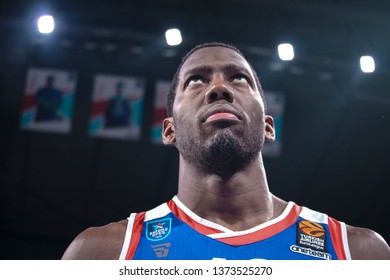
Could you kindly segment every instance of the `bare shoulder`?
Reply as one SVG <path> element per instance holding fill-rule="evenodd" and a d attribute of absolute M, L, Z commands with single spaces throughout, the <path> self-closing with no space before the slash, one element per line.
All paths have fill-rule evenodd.
<path fill-rule="evenodd" d="M 74 239 L 65 252 L 62 259 L 95 260 L 101 259 L 102 260 L 119 259 L 125 236 L 127 224 L 127 220 L 121 220 L 123 221 L 116 222 L 100 227 L 92 227 L 87 229 L 82 232 Z"/>
<path fill-rule="evenodd" d="M 363 260 L 378 260 L 382 259 L 389 260 L 390 258 L 390 247 L 383 238 L 383 237 L 374 231 L 366 228 L 355 227 L 347 225 L 348 241 L 350 249 L 351 257 L 352 259 Z"/>

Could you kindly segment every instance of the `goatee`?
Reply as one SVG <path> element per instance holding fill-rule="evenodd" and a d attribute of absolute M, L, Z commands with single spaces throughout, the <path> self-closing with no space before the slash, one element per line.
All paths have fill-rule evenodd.
<path fill-rule="evenodd" d="M 214 174 L 225 178 L 247 167 L 252 160 L 259 155 L 263 144 L 259 135 L 252 134 L 245 138 L 241 138 L 234 134 L 228 129 L 224 129 L 214 134 L 211 139 L 203 141 L 193 141 L 196 139 L 182 139 L 178 134 L 177 144 L 178 148 L 184 159 L 196 167 L 200 171 L 207 174 Z"/>

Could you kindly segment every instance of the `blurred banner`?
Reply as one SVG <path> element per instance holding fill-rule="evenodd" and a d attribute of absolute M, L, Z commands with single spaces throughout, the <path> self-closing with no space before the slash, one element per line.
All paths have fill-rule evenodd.
<path fill-rule="evenodd" d="M 141 137 L 142 116 L 143 100 L 145 88 L 145 81 L 141 78 L 123 76 L 103 75 L 96 75 L 94 81 L 93 97 L 89 125 L 89 135 L 99 137 L 116 138 L 137 140 Z"/>
<path fill-rule="evenodd" d="M 170 87 L 170 81 L 158 80 L 155 87 L 153 116 L 152 123 L 151 142 L 157 144 L 162 144 L 162 123 L 166 115 L 166 111 L 167 97 Z"/>
<path fill-rule="evenodd" d="M 274 92 L 265 92 L 267 110 L 267 114 L 273 117 L 275 125 L 276 138 L 274 142 L 266 142 L 263 148 L 262 153 L 263 156 L 273 157 L 277 157 L 281 156 L 282 150 L 282 132 L 283 118 L 285 99 L 283 94 Z"/>
<path fill-rule="evenodd" d="M 71 129 L 71 125 L 77 78 L 77 74 L 73 71 L 69 71 L 50 69 L 43 69 L 31 68 L 28 72 L 24 99 L 22 109 L 20 124 L 21 128 L 24 129 L 64 133 L 69 133 Z"/>

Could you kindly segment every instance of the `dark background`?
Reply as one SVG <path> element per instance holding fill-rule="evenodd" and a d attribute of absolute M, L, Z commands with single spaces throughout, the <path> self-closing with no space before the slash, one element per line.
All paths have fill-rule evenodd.
<path fill-rule="evenodd" d="M 145 210 L 171 198 L 176 192 L 178 155 L 174 148 L 150 144 L 150 133 L 155 83 L 157 79 L 171 79 L 181 58 L 192 47 L 201 42 L 220 41 L 233 44 L 241 49 L 258 72 L 264 90 L 282 92 L 286 98 L 282 140 L 283 148 L 281 158 L 264 158 L 270 187 L 277 196 L 326 213 L 349 224 L 372 228 L 390 241 L 389 165 L 390 145 L 390 53 L 390 1 L 365 1 L 361 0 L 335 1 L 292 0 L 144 1 L 89 1 L 85 0 L 31 1 L 10 0 L 1 2 L 0 14 L 0 259 L 59 259 L 70 242 L 79 232 L 90 226 L 101 225 L 126 218 L 130 212 Z M 87 134 L 94 75 L 98 73 L 143 76 L 147 81 L 143 115 L 142 138 L 138 141 L 91 138 Z M 20 130 L 19 123 L 27 72 L 30 67 L 38 67 L 77 70 L 78 78 L 71 134 L 67 135 Z M 56 31 L 48 36 L 41 36 L 35 29 L 35 18 L 46 9 L 56 18 Z M 278 44 L 286 41 L 294 44 L 296 59 L 285 64 L 279 61 L 276 50 Z M 184 41 L 179 47 L 167 47 L 163 33 L 170 27 L 180 28 Z M 359 70 L 359 58 L 367 53 L 376 59 L 376 71 L 370 75 Z"/>

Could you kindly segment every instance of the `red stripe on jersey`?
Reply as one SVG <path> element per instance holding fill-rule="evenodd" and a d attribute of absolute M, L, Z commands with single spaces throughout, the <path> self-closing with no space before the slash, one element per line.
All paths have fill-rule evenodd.
<path fill-rule="evenodd" d="M 214 234 L 217 233 L 221 233 L 222 231 L 215 228 L 209 227 L 198 222 L 193 219 L 177 206 L 173 200 L 170 200 L 167 204 L 173 214 L 178 218 L 184 222 L 197 231 L 204 235 Z"/>
<path fill-rule="evenodd" d="M 337 256 L 339 260 L 346 260 L 346 256 L 343 243 L 341 226 L 340 222 L 339 222 L 333 218 L 328 217 L 328 223 L 331 239 Z"/>
<path fill-rule="evenodd" d="M 287 216 L 283 219 L 274 224 L 269 225 L 254 232 L 242 235 L 222 238 L 218 238 L 217 240 L 224 243 L 234 246 L 246 245 L 252 243 L 256 242 L 261 241 L 275 235 L 280 232 L 284 230 L 290 226 L 295 223 L 302 209 L 303 208 L 294 204 Z"/>
<path fill-rule="evenodd" d="M 131 260 L 134 256 L 135 253 L 141 237 L 144 220 L 146 212 L 140 212 L 142 213 L 137 213 L 134 222 L 132 230 L 130 242 L 129 247 L 127 251 L 125 259 L 127 260 Z"/>

